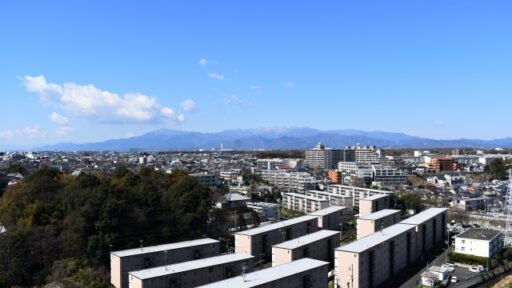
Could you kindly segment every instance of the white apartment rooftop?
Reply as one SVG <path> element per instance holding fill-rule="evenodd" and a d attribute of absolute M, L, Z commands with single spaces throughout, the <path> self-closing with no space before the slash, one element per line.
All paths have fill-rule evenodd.
<path fill-rule="evenodd" d="M 379 199 L 388 197 L 388 195 L 386 194 L 377 194 L 375 195 L 363 198 L 360 199 L 360 201 L 366 200 L 369 201 L 373 201 Z"/>
<path fill-rule="evenodd" d="M 404 224 L 415 225 L 419 225 L 432 218 L 448 210 L 447 208 L 430 208 L 428 209 L 400 222 L 400 223 Z"/>
<path fill-rule="evenodd" d="M 244 288 L 257 287 L 261 285 L 285 278 L 304 272 L 327 265 L 329 263 L 308 258 L 304 258 L 299 260 L 265 269 L 246 274 L 244 278 L 240 276 L 217 282 L 202 286 L 198 286 L 201 288 L 225 288 L 229 287 Z"/>
<path fill-rule="evenodd" d="M 295 193 L 291 192 L 289 193 L 283 193 L 283 195 L 292 196 L 299 198 L 305 199 L 313 201 L 320 201 L 324 202 L 329 200 L 321 198 L 310 196 L 303 194 Z"/>
<path fill-rule="evenodd" d="M 139 248 L 110 252 L 114 255 L 120 257 L 124 257 L 142 254 L 146 254 L 151 253 L 160 252 L 191 247 L 210 244 L 218 243 L 220 241 L 209 238 L 199 239 L 193 240 L 174 243 Z"/>
<path fill-rule="evenodd" d="M 240 235 L 252 236 L 263 233 L 278 229 L 283 228 L 300 223 L 309 221 L 319 218 L 316 216 L 309 216 L 305 215 L 307 216 L 303 216 L 284 221 L 279 222 L 268 225 L 255 228 L 235 233 L 235 234 Z"/>
<path fill-rule="evenodd" d="M 401 210 L 391 209 L 385 209 L 369 214 L 359 217 L 359 219 L 368 220 L 376 220 L 381 219 L 385 217 L 399 213 L 400 213 Z"/>
<path fill-rule="evenodd" d="M 334 235 L 338 235 L 340 233 L 339 231 L 327 230 L 321 230 L 317 232 L 316 232 L 297 238 L 284 242 L 274 245 L 272 247 L 292 250 L 301 247 L 318 241 Z"/>
<path fill-rule="evenodd" d="M 330 206 L 330 207 L 323 209 L 315 211 L 316 212 L 309 213 L 309 215 L 314 216 L 324 216 L 347 209 L 347 207 L 345 206 Z"/>
<path fill-rule="evenodd" d="M 218 256 L 200 259 L 164 266 L 157 267 L 153 268 L 130 272 L 129 274 L 137 278 L 142 280 L 159 277 L 167 275 L 173 274 L 219 265 L 240 261 L 249 260 L 254 258 L 254 256 L 242 253 L 232 253 L 234 254 L 229 254 Z"/>
<path fill-rule="evenodd" d="M 414 226 L 402 224 L 396 224 L 386 228 L 362 238 L 344 246 L 340 247 L 335 250 L 339 251 L 343 251 L 355 253 L 360 253 L 376 246 L 405 232 L 409 230 L 413 230 Z"/>

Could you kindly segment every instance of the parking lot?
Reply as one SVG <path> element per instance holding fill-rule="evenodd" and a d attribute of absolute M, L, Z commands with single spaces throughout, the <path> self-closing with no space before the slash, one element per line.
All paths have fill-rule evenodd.
<path fill-rule="evenodd" d="M 479 273 L 472 272 L 471 273 L 467 267 L 455 267 L 455 269 L 452 273 L 452 277 L 457 277 L 458 281 L 459 282 L 453 283 L 453 282 L 449 284 L 449 287 L 457 287 L 461 288 L 463 287 L 467 287 L 467 281 L 477 275 Z"/>

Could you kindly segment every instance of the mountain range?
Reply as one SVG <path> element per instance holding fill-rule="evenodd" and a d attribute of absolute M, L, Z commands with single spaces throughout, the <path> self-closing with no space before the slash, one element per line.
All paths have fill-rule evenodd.
<path fill-rule="evenodd" d="M 492 140 L 467 139 L 447 140 L 441 140 L 412 136 L 402 133 L 387 132 L 379 131 L 367 132 L 359 130 L 329 130 L 325 131 L 309 128 L 259 128 L 257 129 L 239 129 L 208 133 L 162 129 L 150 132 L 139 136 L 121 139 L 116 139 L 93 143 L 76 144 L 72 143 L 62 143 L 34 148 L 35 151 L 127 151 L 133 149 L 145 151 L 179 150 L 183 151 L 203 149 L 207 150 L 218 149 L 223 145 L 224 149 L 244 150 L 263 149 L 302 149 L 314 147 L 318 143 L 324 143 L 326 147 L 341 148 L 350 145 L 376 145 L 383 148 L 447 148 L 462 147 L 481 148 L 512 147 L 512 137 Z"/>

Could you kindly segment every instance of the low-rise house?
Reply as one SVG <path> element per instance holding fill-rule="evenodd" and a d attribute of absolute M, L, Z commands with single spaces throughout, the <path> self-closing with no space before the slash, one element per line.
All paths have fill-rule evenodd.
<path fill-rule="evenodd" d="M 470 229 L 455 237 L 455 252 L 457 253 L 481 257 L 490 258 L 498 254 L 502 251 L 503 247 L 503 239 L 501 239 L 501 232 L 496 230 L 488 229 Z"/>

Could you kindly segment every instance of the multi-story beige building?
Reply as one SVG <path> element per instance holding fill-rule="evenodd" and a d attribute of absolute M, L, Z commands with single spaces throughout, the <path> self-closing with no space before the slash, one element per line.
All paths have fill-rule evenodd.
<path fill-rule="evenodd" d="M 303 236 L 292 240 L 277 244 L 272 246 L 272 266 L 280 265 L 304 258 L 309 258 L 329 262 L 332 266 L 334 263 L 334 249 L 339 246 L 340 234 L 338 231 L 324 230 L 320 230 L 320 231 Z"/>
<path fill-rule="evenodd" d="M 329 207 L 329 200 L 324 199 L 297 193 L 282 193 L 282 207 L 289 210 L 300 211 L 306 213 L 310 213 L 322 209 Z"/>
<path fill-rule="evenodd" d="M 308 196 L 310 196 L 329 200 L 329 204 L 331 205 L 338 206 L 343 206 L 352 207 L 353 203 L 353 200 L 351 196 L 336 194 L 324 191 L 314 190 L 309 190 L 304 193 Z"/>
<path fill-rule="evenodd" d="M 336 249 L 335 254 L 335 287 L 350 288 L 368 288 L 379 287 L 417 259 L 414 248 L 415 242 L 414 226 L 402 224 L 396 224 L 389 227 Z"/>
<path fill-rule="evenodd" d="M 357 239 L 367 236 L 397 223 L 400 221 L 401 211 L 393 209 L 385 209 L 377 212 L 362 216 L 357 219 Z"/>
<path fill-rule="evenodd" d="M 390 195 L 377 194 L 366 197 L 365 198 L 366 192 L 359 192 L 361 193 L 359 201 L 359 215 L 363 216 L 385 209 L 390 208 Z"/>
<path fill-rule="evenodd" d="M 328 282 L 328 263 L 322 261 L 306 258 L 288 263 L 250 273 L 243 276 L 234 277 L 226 280 L 199 287 L 200 288 L 298 288 L 327 288 Z"/>
<path fill-rule="evenodd" d="M 237 252 L 250 254 L 256 257 L 257 260 L 263 259 L 271 262 L 272 252 L 272 245 L 283 242 L 315 232 L 318 230 L 318 217 L 314 216 L 304 216 L 288 220 L 235 233 L 235 251 Z"/>
<path fill-rule="evenodd" d="M 359 198 L 366 198 L 375 195 L 390 195 L 396 192 L 382 190 L 363 188 L 354 186 L 342 185 L 327 185 L 327 192 L 342 195 L 353 196 L 353 207 L 359 207 Z"/>
<path fill-rule="evenodd" d="M 416 255 L 425 255 L 430 250 L 443 243 L 447 236 L 446 232 L 447 222 L 447 208 L 430 208 L 426 210 L 400 222 L 400 223 L 414 226 L 416 233 Z"/>
<path fill-rule="evenodd" d="M 254 256 L 241 253 L 235 253 L 218 256 L 157 267 L 143 270 L 135 271 L 129 273 L 129 288 L 166 288 L 170 287 L 191 288 L 238 276 L 245 272 L 251 272 L 253 269 Z"/>
<path fill-rule="evenodd" d="M 327 208 L 310 213 L 309 215 L 318 217 L 318 226 L 320 229 L 335 230 L 340 230 L 345 222 L 346 224 L 346 219 L 348 212 L 348 208 L 344 206 L 332 206 Z"/>
<path fill-rule="evenodd" d="M 111 252 L 111 284 L 117 288 L 127 288 L 129 284 L 128 277 L 129 272 L 161 266 L 168 264 L 172 264 L 197 259 L 215 256 L 219 255 L 220 251 L 220 242 L 217 240 L 207 238 L 162 245 L 139 248 L 120 251 Z"/>

